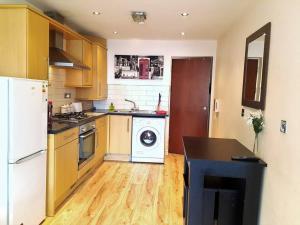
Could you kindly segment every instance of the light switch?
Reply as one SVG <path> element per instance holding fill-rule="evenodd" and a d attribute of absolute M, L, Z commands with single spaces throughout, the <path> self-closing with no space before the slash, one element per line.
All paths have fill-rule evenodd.
<path fill-rule="evenodd" d="M 241 113 L 241 117 L 244 117 L 245 113 L 245 109 L 243 108 L 242 107 Z"/>
<path fill-rule="evenodd" d="M 280 131 L 283 133 L 287 133 L 287 121 L 283 120 L 281 120 Z"/>

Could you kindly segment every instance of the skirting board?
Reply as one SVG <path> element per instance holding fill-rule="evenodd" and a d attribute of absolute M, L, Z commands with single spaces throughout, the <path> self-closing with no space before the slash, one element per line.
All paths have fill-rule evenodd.
<path fill-rule="evenodd" d="M 122 161 L 127 162 L 131 161 L 131 157 L 130 155 L 118 154 L 106 154 L 104 158 L 104 160 L 109 161 Z"/>

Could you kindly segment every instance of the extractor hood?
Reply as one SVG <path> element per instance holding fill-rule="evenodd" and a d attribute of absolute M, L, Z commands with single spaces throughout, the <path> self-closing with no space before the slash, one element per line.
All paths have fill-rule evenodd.
<path fill-rule="evenodd" d="M 63 50 L 63 34 L 60 32 L 52 30 L 51 32 L 50 30 L 50 39 L 49 60 L 49 65 L 52 66 L 65 68 L 78 69 L 83 69 L 90 70 L 90 67 L 89 67 L 81 62 L 81 61 L 76 59 L 69 54 Z"/>

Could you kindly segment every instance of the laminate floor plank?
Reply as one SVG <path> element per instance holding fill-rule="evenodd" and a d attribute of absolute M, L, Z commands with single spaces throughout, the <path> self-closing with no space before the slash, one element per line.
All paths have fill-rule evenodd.
<path fill-rule="evenodd" d="M 54 217 L 47 218 L 42 225 L 143 225 L 183 225 L 182 209 L 183 187 L 183 156 L 174 154 L 169 154 L 165 160 L 165 164 L 130 163 L 106 161 L 98 168 L 90 178 L 81 185 L 75 191 L 58 211 Z"/>

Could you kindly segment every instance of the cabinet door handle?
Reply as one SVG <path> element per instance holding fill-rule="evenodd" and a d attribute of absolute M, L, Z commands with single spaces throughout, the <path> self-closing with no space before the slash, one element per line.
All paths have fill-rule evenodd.
<path fill-rule="evenodd" d="M 99 78 L 97 80 L 97 88 L 98 96 L 100 99 L 101 95 L 101 88 Z"/>
<path fill-rule="evenodd" d="M 99 144 L 99 138 L 98 140 L 99 132 L 97 129 L 96 136 L 96 148 L 98 148 Z"/>
<path fill-rule="evenodd" d="M 69 134 L 71 135 L 65 136 L 64 135 L 64 140 L 66 140 L 70 138 L 76 134 L 74 133 Z"/>
<path fill-rule="evenodd" d="M 80 155 L 78 154 L 80 154 L 79 150 L 80 152 L 80 142 L 78 142 L 77 155 L 78 169 L 79 167 Z"/>
<path fill-rule="evenodd" d="M 127 120 L 127 131 L 129 134 L 129 117 Z"/>

